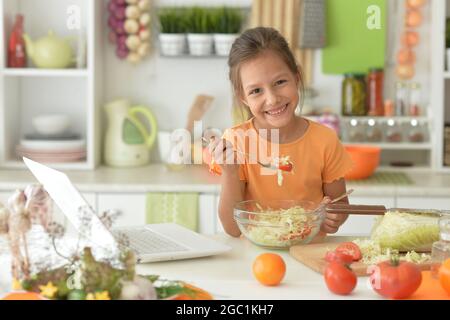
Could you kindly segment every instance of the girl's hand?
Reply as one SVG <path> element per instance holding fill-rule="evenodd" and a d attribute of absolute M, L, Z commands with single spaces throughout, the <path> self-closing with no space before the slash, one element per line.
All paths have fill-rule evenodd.
<path fill-rule="evenodd" d="M 347 220 L 348 216 L 348 214 L 338 214 L 326 213 L 326 216 L 321 226 L 321 231 L 332 234 L 337 232 L 338 231 L 340 226 Z M 327 196 L 325 196 L 322 201 L 322 203 L 327 204 L 331 202 L 331 198 Z"/>
<path fill-rule="evenodd" d="M 232 144 L 228 140 L 224 139 L 219 139 L 212 137 L 209 145 L 208 146 L 209 151 L 211 155 L 212 161 L 217 164 L 221 165 L 224 173 L 237 172 L 238 168 L 237 156 Z"/>

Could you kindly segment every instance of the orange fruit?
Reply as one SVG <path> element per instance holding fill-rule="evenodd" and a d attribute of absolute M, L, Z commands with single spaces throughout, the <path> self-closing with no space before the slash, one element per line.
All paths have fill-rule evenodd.
<path fill-rule="evenodd" d="M 280 255 L 272 253 L 265 253 L 258 256 L 254 261 L 252 269 L 254 277 L 262 284 L 268 286 L 275 286 L 281 283 L 285 275 L 286 270 L 286 266 L 284 261 Z"/>
<path fill-rule="evenodd" d="M 439 269 L 439 280 L 441 285 L 448 294 L 450 295 L 450 258 L 449 258 L 444 261 Z"/>
<path fill-rule="evenodd" d="M 19 292 L 13 292 L 6 294 L 3 298 L 2 296 L 1 300 L 49 300 L 39 294 L 34 292 L 21 291 Z"/>

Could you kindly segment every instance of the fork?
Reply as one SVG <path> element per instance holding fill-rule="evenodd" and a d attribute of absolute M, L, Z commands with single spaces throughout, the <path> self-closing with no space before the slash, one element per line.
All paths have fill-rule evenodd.
<path fill-rule="evenodd" d="M 258 160 L 255 161 L 260 165 L 260 166 L 274 170 L 278 170 L 279 169 L 275 166 L 272 166 L 270 163 L 266 164 L 261 162 Z M 248 153 L 246 153 L 237 149 L 233 149 L 234 152 L 239 153 L 247 157 L 248 158 L 250 158 L 250 154 Z M 209 144 L 209 143 L 206 138 L 202 137 L 202 141 Z"/>

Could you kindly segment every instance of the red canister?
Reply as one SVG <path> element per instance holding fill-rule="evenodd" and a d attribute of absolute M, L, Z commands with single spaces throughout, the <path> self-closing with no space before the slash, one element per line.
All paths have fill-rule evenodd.
<path fill-rule="evenodd" d="M 384 74 L 383 69 L 375 68 L 370 70 L 368 77 L 367 84 L 368 93 L 367 98 L 367 107 L 369 116 L 384 116 L 383 90 Z"/>

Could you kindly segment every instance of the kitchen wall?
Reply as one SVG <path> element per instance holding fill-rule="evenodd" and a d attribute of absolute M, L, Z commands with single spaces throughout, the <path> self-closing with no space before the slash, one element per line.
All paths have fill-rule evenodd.
<path fill-rule="evenodd" d="M 212 95 L 216 97 L 212 108 L 205 117 L 204 125 L 221 128 L 225 128 L 231 125 L 231 96 L 230 85 L 227 78 L 227 58 L 168 58 L 160 57 L 157 48 L 158 43 L 155 37 L 153 54 L 142 63 L 134 66 L 128 62 L 119 60 L 115 55 L 114 48 L 107 40 L 106 19 L 107 14 L 105 12 L 104 61 L 105 66 L 104 83 L 104 94 L 107 101 L 119 97 L 129 97 L 136 103 L 148 105 L 155 112 L 161 130 L 170 130 L 185 126 L 189 107 L 196 94 L 203 93 Z M 315 52 L 314 79 L 313 87 L 319 91 L 319 95 L 314 102 L 318 107 L 326 107 L 339 112 L 340 108 L 342 76 L 324 75 L 321 70 L 321 50 Z M 388 1 L 389 11 L 386 81 L 385 90 L 387 98 L 393 98 L 394 92 L 394 84 L 393 69 L 395 65 L 395 55 L 399 41 L 394 37 L 398 34 L 392 31 L 397 30 L 402 22 L 398 17 L 402 15 L 403 1 Z M 430 69 L 429 62 L 429 35 L 422 33 L 422 40 L 420 49 L 416 52 L 418 61 L 416 64 L 418 77 L 423 87 L 424 100 L 428 101 L 429 83 L 427 74 Z M 154 6 L 209 5 L 251 6 L 251 0 L 159 0 L 154 2 Z M 427 30 L 428 25 L 422 25 L 423 30 Z"/>

